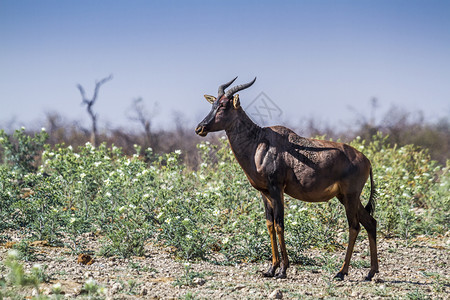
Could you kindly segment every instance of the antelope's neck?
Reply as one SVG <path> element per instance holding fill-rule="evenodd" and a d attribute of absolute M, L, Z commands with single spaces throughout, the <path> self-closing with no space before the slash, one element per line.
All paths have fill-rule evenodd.
<path fill-rule="evenodd" d="M 254 161 L 253 159 L 258 145 L 262 137 L 263 133 L 263 129 L 257 125 L 247 116 L 243 110 L 241 110 L 239 116 L 230 128 L 226 129 L 226 133 L 229 140 L 230 145 L 235 156 L 241 166 L 245 169 Z"/>

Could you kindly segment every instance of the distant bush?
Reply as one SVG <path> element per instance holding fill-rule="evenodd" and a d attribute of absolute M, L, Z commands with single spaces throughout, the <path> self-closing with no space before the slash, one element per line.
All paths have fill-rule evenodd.
<path fill-rule="evenodd" d="M 35 133 L 33 137 L 25 133 L 25 128 L 23 127 L 14 132 L 13 136 L 8 135 L 4 130 L 0 130 L 0 147 L 3 151 L 3 162 L 9 164 L 13 170 L 22 173 L 33 172 L 37 170 L 35 163 L 37 157 L 43 149 L 45 143 L 49 136 L 43 128 L 41 132 Z"/>

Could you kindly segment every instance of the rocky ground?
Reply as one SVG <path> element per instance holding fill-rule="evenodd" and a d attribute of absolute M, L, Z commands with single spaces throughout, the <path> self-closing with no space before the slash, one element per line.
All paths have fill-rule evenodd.
<path fill-rule="evenodd" d="M 420 237 L 410 241 L 408 245 L 402 240 L 379 238 L 379 251 L 380 271 L 371 282 L 363 281 L 369 266 L 368 243 L 358 239 L 349 276 L 343 281 L 336 281 L 332 279 L 343 259 L 345 250 L 340 249 L 335 252 L 311 250 L 304 254 L 316 262 L 309 265 L 291 265 L 287 279 L 264 278 L 260 273 L 268 267 L 268 263 L 244 263 L 232 266 L 221 266 L 206 262 L 186 262 L 174 260 L 168 251 L 148 244 L 146 257 L 134 257 L 130 259 L 109 258 L 93 255 L 91 262 L 88 256 L 82 258 L 70 253 L 69 249 L 60 247 L 50 247 L 45 242 L 33 244 L 39 260 L 32 262 L 22 262 L 28 271 L 36 262 L 42 266 L 48 265 L 46 272 L 50 281 L 41 284 L 40 288 L 43 294 L 51 294 L 52 286 L 59 283 L 66 298 L 83 298 L 87 297 L 83 287 L 87 281 L 100 287 L 98 294 L 99 298 L 117 299 L 255 299 L 276 298 L 280 299 L 375 298 L 438 299 L 450 298 L 450 234 L 436 238 Z M 5 259 L 12 243 L 0 245 L 0 260 Z M 96 237 L 90 236 L 88 245 L 91 250 L 98 251 L 99 245 Z M 10 234 L 13 242 L 19 240 L 20 236 Z M 33 293 L 30 287 L 29 295 Z M 86 264 L 80 263 L 84 259 Z"/>

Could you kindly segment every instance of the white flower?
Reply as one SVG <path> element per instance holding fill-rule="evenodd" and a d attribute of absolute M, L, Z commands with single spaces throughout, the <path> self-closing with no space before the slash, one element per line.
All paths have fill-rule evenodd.
<path fill-rule="evenodd" d="M 57 282 L 59 283 L 54 284 L 52 287 L 52 292 L 56 294 L 62 293 L 61 292 L 61 283 Z"/>
<path fill-rule="evenodd" d="M 32 268 L 32 270 L 36 271 L 36 272 L 41 270 L 42 267 L 41 264 L 34 264 Z"/>
<path fill-rule="evenodd" d="M 70 217 L 69 223 L 72 224 L 76 221 L 76 218 L 72 217 L 71 219 Z"/>
<path fill-rule="evenodd" d="M 144 193 L 143 198 L 149 198 L 151 196 L 149 194 L 145 194 Z"/>
<path fill-rule="evenodd" d="M 125 210 L 125 206 L 121 206 L 118 211 L 120 212 L 118 213 L 121 213 Z"/>
<path fill-rule="evenodd" d="M 80 176 L 82 180 L 86 175 L 85 173 L 81 173 Z"/>
<path fill-rule="evenodd" d="M 107 295 L 108 291 L 109 290 L 105 287 L 101 286 L 98 290 L 98 293 L 105 295 Z"/>
<path fill-rule="evenodd" d="M 45 129 L 47 128 L 43 127 L 42 126 L 41 131 L 45 131 L 44 132 L 47 130 Z"/>
<path fill-rule="evenodd" d="M 12 251 L 11 249 L 8 253 L 8 257 L 10 257 L 12 259 L 16 259 L 18 258 L 20 254 L 18 253 L 20 252 L 14 249 Z"/>
<path fill-rule="evenodd" d="M 91 277 L 85 282 L 85 286 L 87 290 L 89 290 L 93 288 L 93 287 L 97 285 L 96 284 L 95 280 Z"/>
<path fill-rule="evenodd" d="M 186 239 L 190 240 L 191 238 L 192 240 L 192 236 L 188 234 L 187 236 L 186 234 Z"/>
<path fill-rule="evenodd" d="M 229 238 L 227 237 L 225 237 L 222 241 L 223 244 L 228 244 L 229 242 Z"/>
<path fill-rule="evenodd" d="M 182 151 L 181 153 L 181 150 L 178 149 L 174 151 L 175 154 L 180 155 L 181 155 Z"/>
<path fill-rule="evenodd" d="M 106 197 L 110 197 L 113 195 L 109 192 L 106 192 L 105 195 Z"/>
<path fill-rule="evenodd" d="M 131 209 L 135 209 L 137 207 L 135 205 L 131 204 L 129 204 L 129 206 Z"/>
<path fill-rule="evenodd" d="M 101 163 L 101 161 L 97 162 L 94 163 L 95 167 L 98 167 Z"/>
<path fill-rule="evenodd" d="M 213 211 L 213 215 L 215 216 L 219 216 L 220 214 L 220 210 L 217 209 Z"/>

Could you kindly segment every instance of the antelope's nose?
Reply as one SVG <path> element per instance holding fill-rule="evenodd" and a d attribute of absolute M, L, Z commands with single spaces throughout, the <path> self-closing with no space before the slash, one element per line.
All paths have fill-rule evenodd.
<path fill-rule="evenodd" d="M 207 135 L 207 132 L 205 132 L 205 127 L 203 126 L 197 126 L 196 130 L 195 128 L 195 133 L 201 136 L 202 136 L 202 137 Z"/>

